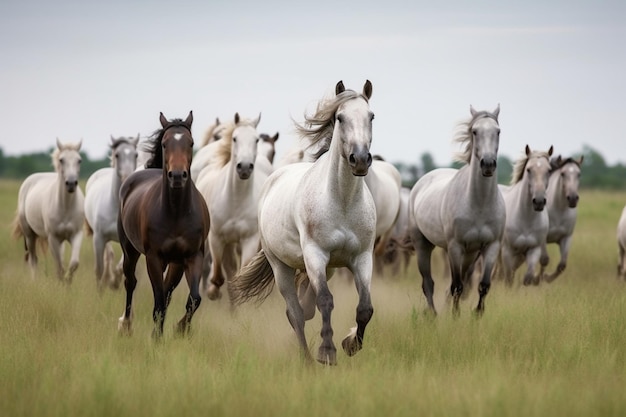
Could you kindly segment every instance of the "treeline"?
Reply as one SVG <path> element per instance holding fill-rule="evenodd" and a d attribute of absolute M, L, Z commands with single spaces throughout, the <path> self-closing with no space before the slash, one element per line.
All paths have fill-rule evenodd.
<path fill-rule="evenodd" d="M 584 146 L 582 152 L 574 157 L 584 155 L 581 180 L 581 188 L 593 188 L 613 190 L 626 190 L 626 166 L 621 164 L 611 166 L 607 165 L 605 159 L 600 153 L 588 146 Z M 52 148 L 47 152 L 34 153 L 17 156 L 5 156 L 3 151 L 0 147 L 0 178 L 22 179 L 34 172 L 44 172 L 53 170 L 51 159 Z M 403 185 L 410 187 L 425 173 L 439 167 L 435 163 L 430 153 L 424 153 L 415 164 L 395 163 L 402 175 Z M 100 168 L 110 166 L 108 157 L 92 161 L 87 154 L 81 152 L 82 157 L 81 170 L 81 178 L 86 179 L 95 171 Z M 498 157 L 498 179 L 500 183 L 506 184 L 510 182 L 514 161 L 503 155 Z M 461 164 L 455 163 L 451 167 L 459 168 Z"/>

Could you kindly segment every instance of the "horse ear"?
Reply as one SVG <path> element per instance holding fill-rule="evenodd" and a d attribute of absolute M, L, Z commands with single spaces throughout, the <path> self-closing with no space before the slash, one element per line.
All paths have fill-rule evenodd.
<path fill-rule="evenodd" d="M 261 113 L 260 112 L 258 116 L 254 121 L 253 119 L 253 125 L 256 127 L 254 128 L 258 127 L 258 125 L 260 121 L 261 117 Z"/>
<path fill-rule="evenodd" d="M 133 145 L 136 147 L 140 140 L 140 133 L 138 133 L 136 137 L 132 141 Z"/>
<path fill-rule="evenodd" d="M 525 148 L 526 157 L 527 155 L 528 157 L 531 153 L 531 150 L 528 144 L 527 144 Z"/>
<path fill-rule="evenodd" d="M 163 129 L 164 128 L 165 128 L 169 122 L 168 121 L 162 112 L 160 112 L 160 118 L 159 116 L 160 123 Z"/>
<path fill-rule="evenodd" d="M 191 110 L 190 111 L 187 117 L 184 122 L 184 123 L 190 130 L 193 120 L 193 114 Z"/>
<path fill-rule="evenodd" d="M 493 114 L 497 120 L 500 110 L 500 104 L 498 103 L 497 107 L 493 112 Z"/>
<path fill-rule="evenodd" d="M 215 124 L 216 126 L 220 124 L 220 122 L 219 117 L 216 117 Z"/>
<path fill-rule="evenodd" d="M 115 144 L 115 140 L 112 134 L 110 136 L 110 142 L 109 147 L 112 148 L 113 148 L 114 144 Z"/>
<path fill-rule="evenodd" d="M 273 142 L 276 142 L 278 140 L 279 136 L 279 132 L 275 132 L 277 133 L 273 136 L 272 140 L 273 138 Z"/>
<path fill-rule="evenodd" d="M 81 148 L 83 140 L 83 138 L 81 138 L 78 143 L 76 147 L 76 151 L 79 151 Z"/>
<path fill-rule="evenodd" d="M 239 124 L 240 118 L 239 114 L 240 113 L 236 112 L 234 118 L 234 120 L 235 124 Z"/>
<path fill-rule="evenodd" d="M 548 151 L 548 155 L 551 156 L 553 152 L 553 145 L 551 145 Z"/>
<path fill-rule="evenodd" d="M 56 145 L 59 150 L 61 150 L 63 146 L 61 142 L 57 136 L 56 141 Z"/>
<path fill-rule="evenodd" d="M 363 90 L 363 94 L 368 100 L 371 98 L 372 92 L 372 88 L 373 90 L 372 83 L 369 81 L 371 80 L 366 80 Z"/>
<path fill-rule="evenodd" d="M 338 95 L 343 92 L 345 91 L 345 87 L 341 79 L 336 85 L 335 92 L 336 95 Z"/>
<path fill-rule="evenodd" d="M 584 155 L 581 155 L 578 162 L 580 166 L 581 165 L 582 165 L 584 157 Z"/>
<path fill-rule="evenodd" d="M 474 117 L 475 117 L 477 113 L 476 111 L 470 103 L 470 112 L 473 118 Z"/>

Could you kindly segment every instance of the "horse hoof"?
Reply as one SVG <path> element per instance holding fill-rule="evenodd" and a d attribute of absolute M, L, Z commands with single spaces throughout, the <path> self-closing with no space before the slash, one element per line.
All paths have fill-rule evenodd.
<path fill-rule="evenodd" d="M 132 334 L 132 330 L 131 321 L 129 320 L 125 320 L 124 317 L 120 317 L 118 323 L 118 333 L 123 336 L 131 336 Z"/>
<path fill-rule="evenodd" d="M 351 335 L 347 337 L 342 341 L 342 346 L 344 350 L 345 353 L 349 356 L 353 356 L 359 351 L 362 349 L 362 344 L 358 342 L 357 336 L 353 336 Z"/>
<path fill-rule="evenodd" d="M 222 296 L 219 287 L 215 286 L 214 284 L 210 284 L 209 288 L 207 292 L 207 295 L 210 300 L 217 300 L 221 298 Z"/>
<path fill-rule="evenodd" d="M 336 351 L 326 350 L 322 351 L 322 349 L 321 348 L 319 353 L 318 354 L 317 361 L 322 364 L 324 365 L 337 366 Z"/>

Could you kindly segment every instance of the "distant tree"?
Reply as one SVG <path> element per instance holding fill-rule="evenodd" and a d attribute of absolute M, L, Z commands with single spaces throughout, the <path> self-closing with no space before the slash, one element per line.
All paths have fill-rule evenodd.
<path fill-rule="evenodd" d="M 503 184 L 508 184 L 511 178 L 513 170 L 513 164 L 511 160 L 506 156 L 500 155 L 497 161 L 497 167 L 498 183 Z"/>
<path fill-rule="evenodd" d="M 421 163 L 422 175 L 433 170 L 437 168 L 437 167 L 432 156 L 433 155 L 428 152 L 426 152 L 422 154 L 420 159 Z"/>

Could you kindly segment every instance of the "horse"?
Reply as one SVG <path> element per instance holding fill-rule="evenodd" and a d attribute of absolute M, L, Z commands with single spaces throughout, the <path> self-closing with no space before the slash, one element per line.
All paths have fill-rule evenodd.
<path fill-rule="evenodd" d="M 193 181 L 197 181 L 198 176 L 204 167 L 208 165 L 211 161 L 212 156 L 215 152 L 215 147 L 218 146 L 217 143 L 222 137 L 227 124 L 221 122 L 219 118 L 216 118 L 215 122 L 211 125 L 209 127 L 205 133 L 200 149 L 194 155 L 191 166 L 191 177 Z"/>
<path fill-rule="evenodd" d="M 498 189 L 496 167 L 500 133 L 498 118 L 500 105 L 493 112 L 477 111 L 470 105 L 471 118 L 459 125 L 456 141 L 465 145 L 464 151 L 456 156 L 457 161 L 465 163 L 460 169 L 440 168 L 430 171 L 419 179 L 411 189 L 409 201 L 409 236 L 417 256 L 418 269 L 422 277 L 422 289 L 428 304 L 428 309 L 433 315 L 437 315 L 433 300 L 434 283 L 431 271 L 431 256 L 435 246 L 446 250 L 451 273 L 450 293 L 453 299 L 453 314 L 458 317 L 460 300 L 464 286 L 470 279 L 476 259 L 483 257 L 484 269 L 478 289 L 479 299 L 475 312 L 479 315 L 484 314 L 484 300 L 490 289 L 492 269 L 498 254 L 506 216 L 504 201 Z"/>
<path fill-rule="evenodd" d="M 580 180 L 583 155 L 579 159 L 569 158 L 564 159 L 560 156 L 551 159 L 551 171 L 548 184 L 547 209 L 549 220 L 549 227 L 546 241 L 542 244 L 540 262 L 540 277 L 547 282 L 552 282 L 565 270 L 577 217 L 577 205 L 579 201 L 578 189 Z M 547 247 L 548 243 L 558 243 L 560 252 L 560 261 L 555 271 L 550 274 L 545 274 L 545 270 L 549 262 Z"/>
<path fill-rule="evenodd" d="M 618 222 L 617 231 L 617 241 L 618 245 L 619 255 L 617 270 L 617 277 L 620 279 L 626 280 L 626 205 L 621 214 L 620 218 Z"/>
<path fill-rule="evenodd" d="M 206 203 L 190 178 L 189 172 L 193 153 L 193 138 L 191 132 L 193 117 L 191 110 L 185 120 L 178 119 L 168 120 L 161 112 L 159 119 L 162 128 L 154 132 L 151 138 L 151 149 L 152 159 L 148 161 L 146 168 L 132 173 L 122 184 L 120 191 L 120 201 L 117 226 L 118 234 L 123 254 L 123 271 L 125 278 L 126 300 L 124 314 L 119 318 L 118 331 L 123 334 L 132 334 L 132 299 L 137 282 L 135 271 L 138 260 L 141 255 L 145 256 L 147 270 L 152 286 L 154 298 L 153 319 L 154 323 L 153 338 L 158 340 L 162 337 L 165 315 L 174 290 L 180 282 L 184 272 L 189 288 L 189 294 L 186 304 L 186 312 L 175 328 L 181 336 L 189 331 L 191 320 L 201 301 L 199 286 L 210 220 Z"/>
<path fill-rule="evenodd" d="M 215 152 L 212 164 L 204 168 L 196 181 L 197 186 L 207 203 L 211 220 L 211 227 L 208 237 L 210 252 L 210 282 L 207 290 L 208 298 L 214 300 L 221 297 L 220 289 L 224 282 L 228 282 L 238 268 L 238 264 L 244 265 L 258 250 L 260 245 L 258 228 L 257 207 L 262 186 L 273 169 L 271 163 L 265 156 L 258 153 L 258 144 L 261 140 L 257 128 L 261 116 L 251 120 L 243 119 L 236 113 L 233 122 L 226 127 L 222 139 L 215 143 Z M 242 259 L 238 262 L 239 253 Z"/>
<path fill-rule="evenodd" d="M 314 317 L 316 305 L 322 315 L 321 342 L 316 359 L 323 364 L 336 365 L 337 361 L 331 322 L 334 300 L 327 283 L 336 267 L 346 267 L 352 272 L 359 297 L 356 313 L 356 325 L 342 341 L 343 350 L 351 357 L 362 348 L 365 329 L 373 314 L 370 292 L 373 262 L 372 257 L 376 228 L 376 210 L 373 199 L 364 181 L 372 162 L 370 151 L 373 114 L 369 107 L 373 84 L 367 79 L 361 94 L 346 88 L 341 80 L 335 85 L 335 97 L 320 101 L 315 114 L 306 118 L 306 125 L 296 125 L 296 130 L 309 139 L 313 147 L 323 142 L 316 161 L 290 164 L 276 170 L 265 183 L 258 208 L 261 249 L 246 266 L 242 267 L 231 282 L 235 305 L 254 298 L 263 300 L 270 294 L 275 280 L 286 303 L 287 317 L 296 334 L 302 354 L 307 362 L 313 362 L 304 331 L 305 321 Z M 296 271 L 301 271 L 302 282 L 296 282 Z"/>
<path fill-rule="evenodd" d="M 102 292 L 104 285 L 109 284 L 113 288 L 118 288 L 121 282 L 122 274 L 122 258 L 118 263 L 116 268 L 113 267 L 114 254 L 111 242 L 119 242 L 117 231 L 117 218 L 120 204 L 119 191 L 122 183 L 131 173 L 135 171 L 138 157 L 137 146 L 140 138 L 138 134 L 136 138 L 128 137 L 111 138 L 110 146 L 111 150 L 111 167 L 102 168 L 94 172 L 87 180 L 85 191 L 85 216 L 87 232 L 93 235 L 93 248 L 95 259 L 95 273 L 98 290 Z"/>
<path fill-rule="evenodd" d="M 276 132 L 275 135 L 271 136 L 265 133 L 261 133 L 259 136 L 260 139 L 258 143 L 258 152 L 263 155 L 269 160 L 271 164 L 273 164 L 275 155 L 275 144 L 279 137 L 279 132 Z"/>
<path fill-rule="evenodd" d="M 548 151 L 534 151 L 526 144 L 525 155 L 515 162 L 510 186 L 499 186 L 506 204 L 506 223 L 498 265 L 498 272 L 503 275 L 506 284 L 512 286 L 515 272 L 525 260 L 527 267 L 523 280 L 523 285 L 538 284 L 540 279 L 540 275 L 535 275 L 535 269 L 540 260 L 542 246 L 546 240 L 549 228 L 549 215 L 545 208 L 547 201 L 547 193 L 550 170 L 550 157 L 553 151 L 552 145 Z"/>
<path fill-rule="evenodd" d="M 374 263 L 379 273 L 382 273 L 383 257 L 388 242 L 393 231 L 393 227 L 399 215 L 401 199 L 400 193 L 402 185 L 400 172 L 394 165 L 386 161 L 379 156 L 373 158 L 372 164 L 365 178 L 365 182 L 373 197 L 376 209 L 376 241 L 374 249 Z"/>
<path fill-rule="evenodd" d="M 391 234 L 385 248 L 384 254 L 382 256 L 383 265 L 391 265 L 392 276 L 396 276 L 401 272 L 405 273 L 407 271 L 414 249 L 412 246 L 407 245 L 405 241 L 409 225 L 409 201 L 411 189 L 402 185 L 400 192 L 400 206 L 397 219 L 393 226 Z"/>
<path fill-rule="evenodd" d="M 23 237 L 26 251 L 25 260 L 29 263 L 32 277 L 35 278 L 38 260 L 36 248 L 37 240 L 48 244 L 55 264 L 57 276 L 60 281 L 72 282 L 73 276 L 79 265 L 79 257 L 83 234 L 84 212 L 84 195 L 78 183 L 80 172 L 82 139 L 77 143 L 62 143 L 57 137 L 56 148 L 51 155 L 55 172 L 42 172 L 29 175 L 19 187 L 17 213 L 13 223 L 13 237 L 18 238 Z M 63 265 L 64 243 L 67 241 L 71 247 L 71 254 L 67 271 Z"/>

